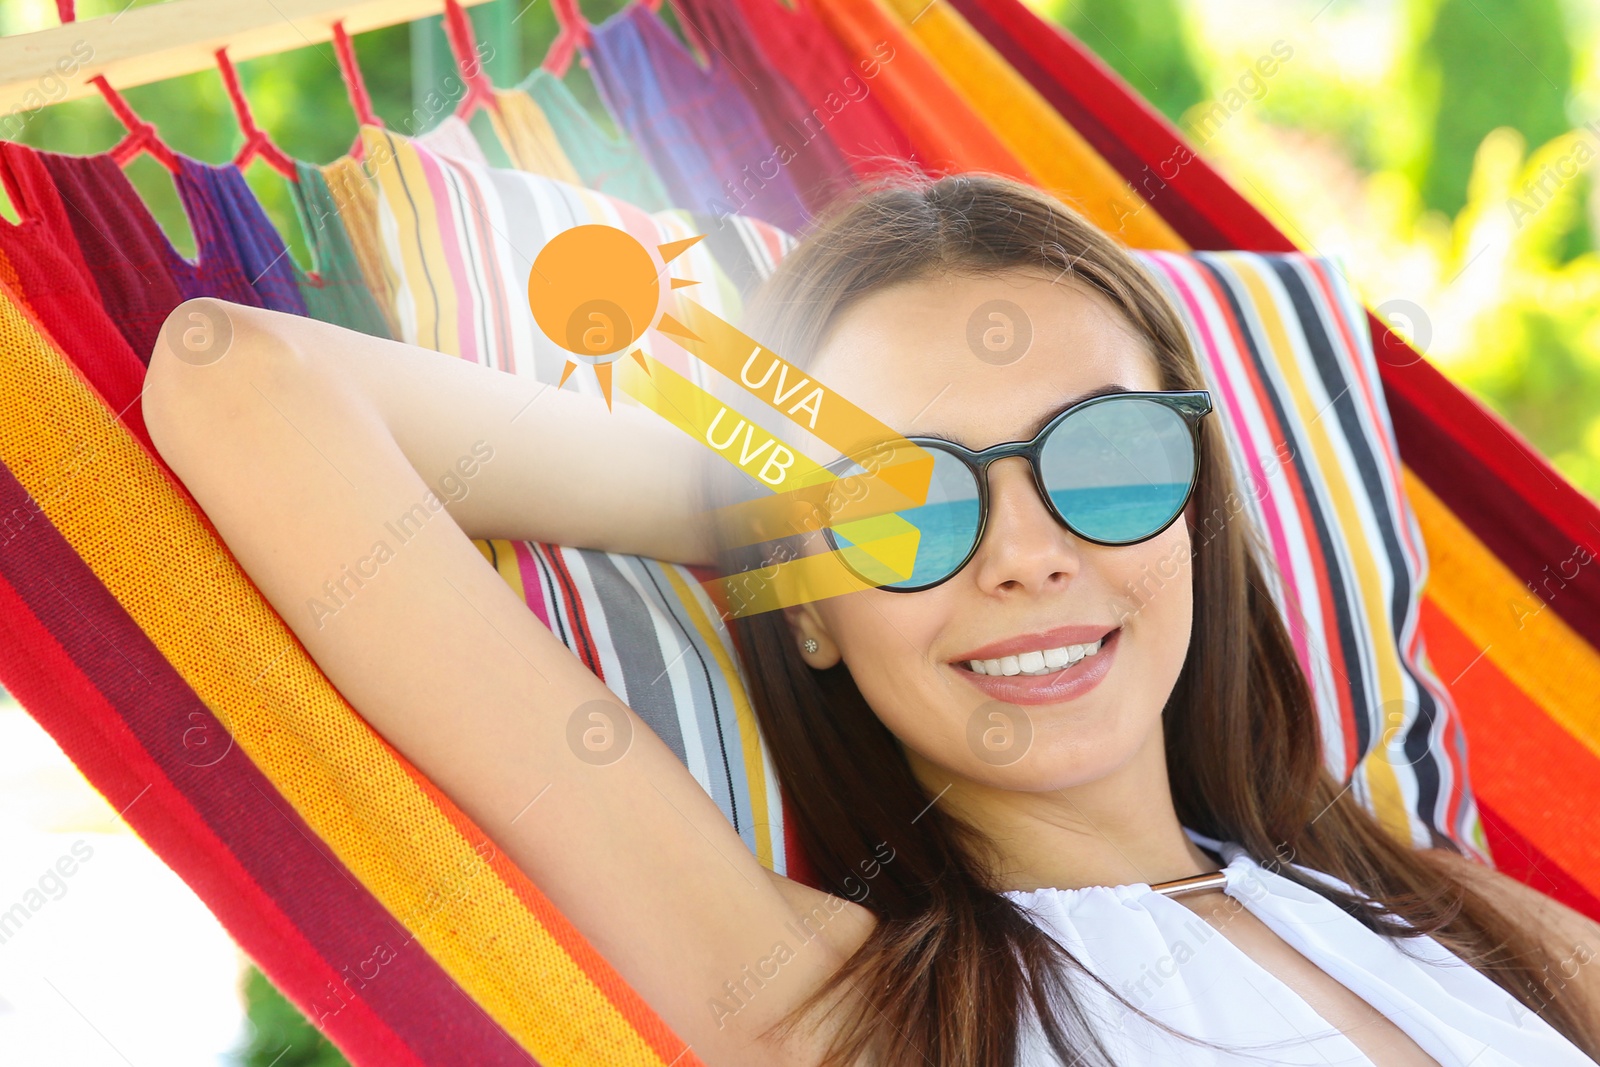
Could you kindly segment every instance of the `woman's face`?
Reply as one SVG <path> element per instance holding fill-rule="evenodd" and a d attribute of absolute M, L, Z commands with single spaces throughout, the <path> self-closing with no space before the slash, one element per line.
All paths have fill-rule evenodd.
<path fill-rule="evenodd" d="M 970 563 L 942 585 L 910 594 L 871 588 L 785 609 L 798 641 L 813 637 L 821 647 L 803 658 L 818 669 L 843 661 L 866 700 L 901 742 L 919 779 L 936 791 L 956 779 L 1009 790 L 1044 791 L 1083 785 L 1135 763 L 1163 772 L 1160 715 L 1187 655 L 1192 619 L 1189 530 L 1185 516 L 1142 545 L 1109 548 L 1079 540 L 1046 511 L 1024 457 L 1007 457 L 988 468 L 990 509 L 982 541 Z M 946 275 L 881 290 L 855 303 L 838 319 L 810 368 L 812 375 L 904 436 L 936 431 L 972 449 L 1032 438 L 1041 425 L 1076 398 L 1114 383 L 1132 391 L 1164 389 L 1148 346 L 1104 299 L 1074 281 L 1053 282 L 1041 273 L 1014 271 L 986 277 Z M 1035 650 L 1093 641 L 1093 637 L 1037 637 L 1063 626 L 1098 634 L 1114 630 L 1099 652 L 1059 675 L 985 685 L 968 666 L 967 655 L 1016 638 Z M 1102 676 L 1087 689 L 1063 683 L 1095 670 Z M 819 538 L 807 550 L 826 550 Z"/>

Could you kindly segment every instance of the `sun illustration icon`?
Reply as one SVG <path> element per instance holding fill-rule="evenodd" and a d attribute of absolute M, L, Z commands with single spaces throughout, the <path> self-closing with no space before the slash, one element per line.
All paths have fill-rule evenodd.
<path fill-rule="evenodd" d="M 611 404 L 612 364 L 657 321 L 658 310 L 671 291 L 662 285 L 666 265 L 701 239 L 701 235 L 658 245 L 659 263 L 641 243 L 624 230 L 601 224 L 584 224 L 564 230 L 548 241 L 535 259 L 528 281 L 529 304 L 538 327 L 551 341 L 569 353 L 557 386 L 561 386 L 581 362 L 593 367 L 609 410 Z M 670 278 L 670 290 L 698 283 L 693 280 Z M 641 367 L 648 369 L 641 350 L 631 352 Z"/>

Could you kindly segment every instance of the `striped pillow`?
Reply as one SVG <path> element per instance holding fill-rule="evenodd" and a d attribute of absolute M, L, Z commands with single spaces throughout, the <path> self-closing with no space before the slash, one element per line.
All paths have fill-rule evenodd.
<path fill-rule="evenodd" d="M 1270 546 L 1279 573 L 1268 575 L 1319 709 L 1327 765 L 1391 831 L 1425 848 L 1443 837 L 1476 849 L 1478 817 L 1468 781 L 1464 733 L 1452 699 L 1429 665 L 1418 619 L 1428 561 L 1419 526 L 1404 492 L 1399 455 L 1363 309 L 1334 261 L 1299 254 L 1138 252 L 1137 256 L 1164 286 L 1188 327 L 1227 437 L 1244 507 Z"/>
<path fill-rule="evenodd" d="M 776 770 L 756 722 L 730 632 L 700 583 L 715 571 L 626 555 L 531 542 L 478 540 L 479 549 L 538 617 L 677 754 L 763 864 L 781 874 L 788 874 L 788 851 Z"/>
<path fill-rule="evenodd" d="M 569 355 L 542 334 L 528 305 L 527 284 L 536 255 L 556 232 L 594 222 L 624 229 L 648 248 L 701 234 L 708 236 L 672 261 L 672 276 L 696 280 L 694 300 L 731 322 L 739 315 L 745 290 L 796 243 L 786 232 L 749 217 L 732 218 L 726 226 L 680 209 L 649 213 L 623 200 L 541 175 L 482 166 L 377 127 L 364 126 L 361 133 L 378 189 L 378 222 L 400 339 L 512 373 L 533 375 L 542 381 L 557 382 Z M 637 344 L 648 354 L 700 385 L 708 384 L 707 371 L 673 340 L 651 327 Z M 600 387 L 594 374 L 573 374 L 564 387 L 599 396 Z M 618 400 L 634 402 L 619 391 Z"/>
<path fill-rule="evenodd" d="M 1278 567 L 1268 577 L 1316 696 L 1329 767 L 1394 832 L 1424 846 L 1446 837 L 1472 848 L 1478 819 L 1467 782 L 1464 740 L 1451 698 L 1429 667 L 1417 620 L 1427 560 L 1417 524 L 1402 489 L 1398 454 L 1361 306 L 1331 261 L 1296 254 L 1137 252 L 1179 309 L 1195 343 L 1244 493 L 1243 507 L 1265 535 Z M 539 247 L 558 230 L 592 221 L 621 226 L 648 244 L 706 233 L 676 275 L 701 279 L 695 298 L 729 321 L 737 321 L 744 299 L 795 243 L 791 236 L 755 219 L 722 221 L 681 211 L 646 213 L 623 202 L 555 180 L 448 159 L 385 131 L 370 130 L 368 151 L 386 152 L 400 164 L 378 169 L 385 250 L 405 339 L 511 372 L 557 382 L 566 355 L 540 335 L 527 307 L 524 284 Z M 730 635 L 700 584 L 709 571 L 591 550 L 486 539 L 478 546 L 535 613 L 677 753 L 765 865 L 787 874 L 783 810 L 775 774 L 752 712 Z M 726 396 L 725 384 L 668 338 L 650 331 L 647 350 L 694 381 Z M 594 376 L 575 374 L 564 387 L 597 392 Z"/>

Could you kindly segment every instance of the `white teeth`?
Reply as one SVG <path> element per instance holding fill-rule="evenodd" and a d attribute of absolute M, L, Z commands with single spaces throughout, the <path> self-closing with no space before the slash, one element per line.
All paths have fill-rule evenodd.
<path fill-rule="evenodd" d="M 968 660 L 967 667 L 975 673 L 994 676 L 1039 675 L 1050 673 L 1075 664 L 1083 658 L 1096 654 L 1102 646 L 1104 639 L 1091 643 L 1030 651 L 1017 655 L 985 660 Z"/>

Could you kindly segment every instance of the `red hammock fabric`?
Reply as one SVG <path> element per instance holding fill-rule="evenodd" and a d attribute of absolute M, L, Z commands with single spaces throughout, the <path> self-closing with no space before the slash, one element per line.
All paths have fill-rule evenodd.
<path fill-rule="evenodd" d="M 77 365 L 127 428 L 153 451 L 140 404 L 145 366 L 98 300 L 94 278 L 74 237 L 67 209 L 40 158 L 32 152 L 16 153 L 0 151 L 0 181 L 20 219 L 16 225 L 0 220 L 0 278 L 14 287 L 68 352 L 92 356 Z"/>

